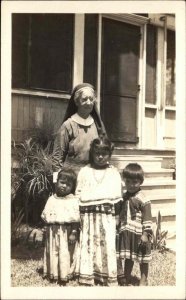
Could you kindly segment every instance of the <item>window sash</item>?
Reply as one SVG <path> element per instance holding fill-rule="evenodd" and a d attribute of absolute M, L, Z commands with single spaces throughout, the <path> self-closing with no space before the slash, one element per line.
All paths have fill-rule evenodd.
<path fill-rule="evenodd" d="M 155 26 L 148 24 L 147 27 L 147 36 L 146 55 L 146 95 L 145 102 L 149 104 L 156 104 L 156 79 L 157 67 L 156 69 L 157 61 L 157 30 Z"/>
<path fill-rule="evenodd" d="M 166 106 L 174 106 L 176 105 L 175 88 L 175 32 L 170 30 L 167 30 L 167 50 L 166 69 Z"/>
<path fill-rule="evenodd" d="M 12 39 L 12 88 L 29 88 L 39 90 L 45 90 L 65 92 L 70 92 L 72 88 L 73 55 L 74 21 L 74 14 L 13 14 L 12 31 L 13 32 Z"/>

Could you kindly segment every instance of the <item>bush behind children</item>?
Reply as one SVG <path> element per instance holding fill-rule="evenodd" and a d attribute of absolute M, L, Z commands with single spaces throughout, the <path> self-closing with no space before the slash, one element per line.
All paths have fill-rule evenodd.
<path fill-rule="evenodd" d="M 151 209 L 150 202 L 141 191 L 141 185 L 144 179 L 144 174 L 140 165 L 136 164 L 128 164 L 123 171 L 123 178 L 126 188 L 126 193 L 122 194 L 122 182 L 120 174 L 116 168 L 110 164 L 111 157 L 114 147 L 112 143 L 104 135 L 93 140 L 90 146 L 89 164 L 81 168 L 76 178 L 75 173 L 69 168 L 63 168 L 58 174 L 55 194 L 49 198 L 42 214 L 42 218 L 46 224 L 46 237 L 44 255 L 44 275 L 50 279 L 61 281 L 64 285 L 69 279 L 76 278 L 80 285 L 85 285 L 92 286 L 96 284 L 111 286 L 118 286 L 118 280 L 120 285 L 130 285 L 132 268 L 135 261 L 139 262 L 141 274 L 140 285 L 148 285 L 148 264 L 151 259 L 151 236 L 152 232 Z M 118 274 L 117 264 L 118 260 L 120 261 L 125 260 L 123 274 Z"/>

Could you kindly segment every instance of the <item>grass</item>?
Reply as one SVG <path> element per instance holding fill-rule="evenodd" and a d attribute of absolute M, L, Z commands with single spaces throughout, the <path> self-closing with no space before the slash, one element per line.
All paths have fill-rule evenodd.
<path fill-rule="evenodd" d="M 44 250 L 42 246 L 35 247 L 31 244 L 20 243 L 16 246 L 12 247 L 11 272 L 11 285 L 14 287 L 49 287 L 51 286 L 56 287 L 58 283 L 53 283 L 47 280 L 42 278 L 42 268 L 43 250 Z M 149 286 L 174 286 L 176 283 L 175 275 L 176 277 L 176 256 L 174 252 L 168 251 L 161 253 L 157 251 L 153 251 L 153 258 L 149 266 L 149 279 L 148 277 Z M 138 285 L 139 280 L 140 276 L 139 268 L 139 264 L 135 263 L 132 274 L 133 276 L 132 285 Z M 67 286 L 78 286 L 78 282 L 74 280 L 67 282 Z"/>

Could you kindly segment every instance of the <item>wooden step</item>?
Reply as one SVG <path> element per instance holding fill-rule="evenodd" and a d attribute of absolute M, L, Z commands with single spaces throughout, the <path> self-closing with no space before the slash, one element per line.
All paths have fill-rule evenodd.
<path fill-rule="evenodd" d="M 152 214 L 153 217 L 157 217 L 159 212 L 159 210 L 162 217 L 162 221 L 165 217 L 169 218 L 177 216 L 176 215 L 176 209 L 175 204 L 173 207 L 172 203 L 170 206 L 166 205 L 166 207 L 162 207 L 160 210 L 158 207 L 154 207 L 153 204 L 151 208 Z"/>
<path fill-rule="evenodd" d="M 175 239 L 176 237 L 176 223 L 175 221 L 173 225 L 173 223 L 162 222 L 161 225 L 161 232 L 166 231 L 168 231 L 167 236 L 167 238 L 171 239 Z M 153 224 L 153 230 L 154 234 L 155 234 L 157 227 L 156 223 L 154 221 Z"/>
<path fill-rule="evenodd" d="M 146 180 L 154 178 L 153 179 L 161 180 L 160 179 L 164 180 L 169 179 L 173 179 L 173 175 L 174 171 L 173 169 L 161 169 L 163 168 L 156 170 L 158 169 L 154 169 L 154 171 L 151 167 L 151 169 L 144 169 L 145 174 L 145 178 Z"/>
<path fill-rule="evenodd" d="M 166 179 L 160 180 L 152 178 L 145 178 L 144 182 L 143 182 L 142 186 L 156 187 L 161 186 L 163 189 L 164 187 L 165 186 L 171 186 L 175 187 L 176 185 L 176 180 L 170 179 Z"/>
<path fill-rule="evenodd" d="M 171 250 L 175 252 L 176 250 L 176 238 L 172 239 L 167 239 L 166 242 L 166 247 Z"/>
<path fill-rule="evenodd" d="M 174 233 L 175 235 L 176 231 L 176 220 L 175 216 L 170 216 L 172 217 L 163 217 L 161 223 L 161 231 L 168 230 L 170 234 L 171 232 L 171 234 Z M 153 226 L 156 226 L 156 220 L 158 220 L 154 217 L 152 218 L 153 222 Z"/>
<path fill-rule="evenodd" d="M 171 227 L 171 233 L 172 231 L 172 230 L 174 227 L 176 232 L 176 216 L 174 215 L 163 215 L 161 220 L 163 221 L 161 221 L 162 227 L 162 231 L 163 229 L 165 230 L 169 230 L 169 232 Z M 157 214 L 155 217 L 155 213 L 153 217 L 153 211 L 152 213 L 152 221 L 155 225 L 157 220 Z M 171 214 L 174 212 L 170 212 Z"/>
<path fill-rule="evenodd" d="M 166 194 L 167 196 L 175 192 L 176 183 L 175 180 L 158 180 L 160 181 L 154 180 L 145 180 L 142 186 L 141 187 L 142 191 L 149 197 L 155 196 L 156 195 L 160 195 L 160 194 L 165 197 Z"/>
<path fill-rule="evenodd" d="M 142 185 L 141 188 L 141 189 L 147 197 L 151 200 L 156 198 L 156 195 L 161 195 L 162 199 L 162 200 L 170 197 L 170 195 L 174 194 L 175 192 L 175 183 L 173 182 L 174 183 L 169 182 L 165 183 L 157 183 L 155 180 L 154 182 L 148 183 L 147 182 Z M 125 186 L 123 182 L 123 193 L 126 192 Z"/>
<path fill-rule="evenodd" d="M 161 192 L 161 194 L 152 195 L 150 199 L 152 203 L 153 203 L 153 202 L 158 204 L 159 203 L 166 203 L 170 202 L 171 203 L 176 201 L 176 194 L 174 189 L 171 193 L 166 195 L 166 198 L 164 194 L 163 196 Z"/>
<path fill-rule="evenodd" d="M 132 163 L 139 163 L 144 169 L 148 167 L 151 168 L 157 168 L 155 169 L 161 168 L 162 160 L 162 158 L 161 157 L 147 156 L 141 155 L 137 156 L 131 155 L 113 155 L 111 159 L 111 163 L 115 166 L 120 170 L 122 170 L 127 164 Z"/>
<path fill-rule="evenodd" d="M 151 207 L 152 213 L 155 217 L 156 216 L 158 215 L 158 211 L 160 211 L 160 213 L 162 216 L 167 215 L 176 215 L 176 205 L 175 201 L 174 203 L 167 202 L 169 203 L 164 202 L 160 203 L 152 202 L 151 200 Z"/>
<path fill-rule="evenodd" d="M 165 189 L 167 187 L 171 188 L 175 188 L 176 186 L 176 180 L 169 179 L 165 180 L 159 180 L 151 178 L 149 179 L 145 179 L 142 185 L 141 184 L 141 188 L 145 190 L 148 189 L 153 189 L 151 188 L 158 189 L 156 188 Z M 124 188 L 125 186 L 125 184 L 122 178 L 122 183 Z"/>
<path fill-rule="evenodd" d="M 157 208 L 162 206 L 162 208 L 167 206 L 168 205 L 173 205 L 173 207 L 176 203 L 176 195 L 174 189 L 173 192 L 169 194 L 166 195 L 164 194 L 157 195 L 159 194 L 150 195 L 152 196 L 148 199 L 150 200 L 152 205 Z"/>
<path fill-rule="evenodd" d="M 166 244 L 168 248 L 173 250 L 175 249 L 176 237 L 176 222 L 174 221 L 175 222 L 169 221 L 171 222 L 166 222 L 162 221 L 161 224 L 161 232 L 166 231 L 168 231 L 166 238 Z M 153 222 L 153 231 L 155 235 L 156 231 L 157 226 L 155 222 Z"/>
<path fill-rule="evenodd" d="M 144 173 L 145 180 L 151 180 L 149 179 L 153 180 L 151 179 L 158 180 L 173 180 L 173 178 L 174 170 L 172 169 L 162 169 L 144 168 L 144 171 L 145 175 Z M 121 175 L 122 178 L 122 173 L 123 169 L 121 170 L 119 170 L 119 171 Z"/>
<path fill-rule="evenodd" d="M 169 231 L 168 232 L 166 236 L 166 247 L 171 250 L 175 251 L 176 249 L 176 225 L 175 221 L 173 225 L 170 223 L 164 222 L 166 223 L 162 222 L 161 225 L 161 232 L 165 231 Z M 156 229 L 157 227 L 155 223 L 153 223 L 153 231 L 155 235 L 156 233 Z"/>
<path fill-rule="evenodd" d="M 145 148 L 135 149 L 132 147 L 123 147 L 120 143 L 120 147 L 119 145 L 115 145 L 114 152 L 113 154 L 116 155 L 123 155 L 144 156 L 148 156 L 161 157 L 175 158 L 175 149 L 150 149 Z"/>

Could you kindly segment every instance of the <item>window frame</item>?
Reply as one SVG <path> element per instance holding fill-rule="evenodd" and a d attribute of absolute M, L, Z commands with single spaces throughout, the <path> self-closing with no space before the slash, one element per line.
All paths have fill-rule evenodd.
<path fill-rule="evenodd" d="M 72 32 L 71 47 L 70 45 L 71 51 L 71 56 L 70 60 L 71 62 L 69 68 L 70 78 L 70 82 L 69 86 L 67 90 L 57 89 L 49 87 L 50 88 L 41 87 L 37 86 L 33 87 L 31 83 L 29 82 L 30 70 L 30 60 L 32 59 L 30 52 L 29 45 L 31 42 L 31 22 L 30 20 L 33 14 L 29 14 L 25 17 L 28 17 L 27 21 L 28 23 L 28 30 L 29 30 L 27 34 L 25 34 L 27 42 L 26 46 L 24 50 L 26 58 L 25 67 L 25 73 L 22 86 L 18 84 L 17 86 L 12 84 L 12 92 L 14 93 L 27 94 L 39 96 L 53 97 L 62 98 L 69 98 L 68 96 L 72 90 L 74 78 L 74 58 L 75 54 L 74 50 L 75 42 L 75 35 L 76 31 L 75 28 L 76 14 L 71 14 L 73 15 L 72 24 Z M 13 15 L 18 15 L 16 14 L 12 14 L 12 25 L 13 23 Z M 13 68 L 17 68 L 12 65 L 12 75 L 13 73 Z M 13 30 L 12 32 L 12 41 L 13 39 Z M 51 15 L 49 13 L 45 15 Z M 13 48 L 12 50 L 12 56 L 13 54 Z M 24 15 L 26 14 L 21 14 Z"/>

